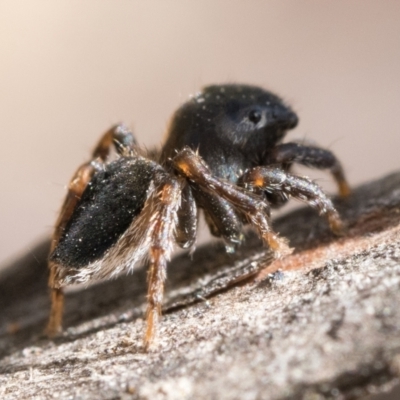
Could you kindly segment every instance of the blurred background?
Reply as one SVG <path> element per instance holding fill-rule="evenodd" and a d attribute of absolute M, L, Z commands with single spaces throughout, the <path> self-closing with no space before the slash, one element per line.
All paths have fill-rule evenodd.
<path fill-rule="evenodd" d="M 333 1 L 267 0 L 261 1 L 209 0 L 195 1 L 179 0 L 161 1 L 37 0 L 33 1 L 1 0 L 0 5 L 0 122 L 2 150 L 0 160 L 0 264 L 30 249 L 36 242 L 50 233 L 65 193 L 65 187 L 77 166 L 86 160 L 99 135 L 112 124 L 123 120 L 133 128 L 140 142 L 149 147 L 160 144 L 172 111 L 203 86 L 211 83 L 236 82 L 256 84 L 277 92 L 299 113 L 301 123 L 287 138 L 309 138 L 334 151 L 343 162 L 352 186 L 400 168 L 400 2 L 393 0 L 337 0 Z M 329 191 L 333 189 L 327 174 L 307 172 Z"/>

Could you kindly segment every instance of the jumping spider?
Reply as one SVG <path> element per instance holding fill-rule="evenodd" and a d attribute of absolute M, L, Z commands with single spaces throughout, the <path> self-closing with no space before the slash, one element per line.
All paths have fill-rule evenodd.
<path fill-rule="evenodd" d="M 332 203 L 317 184 L 307 178 L 289 174 L 293 163 L 330 170 L 339 187 L 340 196 L 348 196 L 349 188 L 339 161 L 330 151 L 313 146 L 282 142 L 287 130 L 294 128 L 299 120 L 296 115 L 277 95 L 254 86 L 229 84 L 209 86 L 180 107 L 173 117 L 166 141 L 160 151 L 146 152 L 138 146 L 132 133 L 123 126 L 113 127 L 103 135 L 93 153 L 92 159 L 77 170 L 69 185 L 69 190 L 55 228 L 49 260 L 52 304 L 47 332 L 51 337 L 61 330 L 64 297 L 63 288 L 72 283 L 86 283 L 92 280 L 110 278 L 132 271 L 134 267 L 145 259 L 149 259 L 147 325 L 144 342 L 147 348 L 153 343 L 160 317 L 167 264 L 175 243 L 184 248 L 191 248 L 195 243 L 199 209 L 203 210 L 206 221 L 213 235 L 223 238 L 228 246 L 234 247 L 241 243 L 243 226 L 249 224 L 256 228 L 263 241 L 280 257 L 291 252 L 285 240 L 277 236 L 270 225 L 270 206 L 280 206 L 292 197 L 302 200 L 314 207 L 327 218 L 333 232 L 340 233 L 344 226 Z M 119 156 L 116 160 L 110 161 L 112 147 Z"/>

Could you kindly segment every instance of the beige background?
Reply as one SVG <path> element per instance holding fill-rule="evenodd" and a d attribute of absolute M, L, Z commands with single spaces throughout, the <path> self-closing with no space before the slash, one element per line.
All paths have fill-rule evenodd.
<path fill-rule="evenodd" d="M 100 133 L 111 124 L 121 120 L 133 125 L 140 141 L 147 146 L 160 143 L 169 117 L 176 107 L 204 84 L 223 82 L 245 82 L 262 85 L 282 95 L 300 115 L 301 124 L 289 137 L 308 137 L 335 151 L 343 161 L 351 183 L 355 184 L 400 168 L 400 2 L 396 0 L 274 1 L 223 0 L 137 1 L 62 0 L 36 1 L 0 0 L 0 125 L 2 150 L 0 160 L 0 262 L 10 258 L 50 232 L 64 193 L 64 187 L 78 164 L 84 161 Z M 315 174 L 324 187 L 330 181 L 326 175 Z"/>

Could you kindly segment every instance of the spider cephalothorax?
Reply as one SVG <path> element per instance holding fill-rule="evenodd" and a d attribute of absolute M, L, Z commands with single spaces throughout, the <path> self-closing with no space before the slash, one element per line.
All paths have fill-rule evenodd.
<path fill-rule="evenodd" d="M 293 196 L 315 207 L 326 216 L 333 231 L 341 232 L 342 222 L 332 203 L 318 186 L 307 178 L 289 174 L 293 163 L 330 170 L 338 184 L 340 194 L 346 196 L 349 190 L 341 165 L 331 152 L 317 147 L 293 143 L 281 143 L 286 131 L 296 126 L 298 120 L 296 114 L 276 95 L 254 86 L 232 84 L 209 86 L 178 109 L 172 120 L 166 141 L 160 151 L 146 152 L 139 148 L 131 132 L 123 126 L 113 127 L 103 135 L 93 153 L 92 159 L 78 169 L 70 183 L 68 193 L 56 225 L 49 262 L 52 294 L 52 307 L 48 328 L 49 335 L 55 335 L 61 328 L 63 301 L 63 287 L 69 284 L 112 277 L 128 272 L 145 259 L 149 260 L 147 327 L 145 342 L 147 348 L 154 339 L 160 315 L 167 264 L 174 244 L 184 248 L 191 248 L 195 242 L 199 209 L 203 210 L 208 225 L 213 235 L 224 238 L 230 250 L 241 243 L 244 224 L 253 226 L 267 245 L 280 257 L 290 252 L 286 242 L 275 234 L 270 225 L 270 206 L 279 206 Z M 110 150 L 114 147 L 119 156 L 116 160 L 110 160 Z"/>

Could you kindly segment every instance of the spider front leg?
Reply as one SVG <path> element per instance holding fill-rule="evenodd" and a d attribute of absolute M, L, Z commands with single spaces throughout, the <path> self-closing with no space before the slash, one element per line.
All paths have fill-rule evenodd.
<path fill-rule="evenodd" d="M 251 193 L 237 186 L 214 177 L 206 164 L 192 149 L 186 147 L 177 154 L 171 161 L 174 168 L 180 175 L 188 179 L 197 189 L 220 197 L 226 200 L 233 205 L 235 209 L 246 216 L 248 220 L 258 231 L 263 240 L 268 244 L 278 257 L 290 253 L 291 251 L 286 242 L 275 233 L 272 228 L 269 220 L 270 208 L 267 202 L 260 196 Z"/>
<path fill-rule="evenodd" d="M 121 125 L 116 125 L 105 132 L 94 149 L 91 160 L 81 165 L 75 173 L 68 186 L 68 191 L 58 218 L 56 222 L 54 232 L 52 237 L 50 253 L 55 249 L 66 226 L 81 196 L 94 175 L 97 171 L 101 170 L 103 165 L 107 162 L 112 146 L 115 146 L 116 151 L 122 155 L 126 155 L 131 154 L 136 151 L 136 142 L 132 133 L 125 127 Z M 63 309 L 64 305 L 64 295 L 63 290 L 58 280 L 58 274 L 57 267 L 51 262 L 49 262 L 50 275 L 49 278 L 49 286 L 51 290 L 51 307 L 48 324 L 46 330 L 48 336 L 52 337 L 61 331 Z"/>
<path fill-rule="evenodd" d="M 288 173 L 283 170 L 278 168 L 262 167 L 256 167 L 245 172 L 240 179 L 240 184 L 247 189 L 259 191 L 265 191 L 268 193 L 281 193 L 288 197 L 293 197 L 306 202 L 317 209 L 319 212 L 327 217 L 331 230 L 336 234 L 342 234 L 344 231 L 344 225 L 338 213 L 332 203 L 319 186 L 306 177 L 301 177 Z"/>
<path fill-rule="evenodd" d="M 329 169 L 333 176 L 338 186 L 340 196 L 347 197 L 351 191 L 347 181 L 342 167 L 339 161 L 331 151 L 314 146 L 307 146 L 296 143 L 284 143 L 276 147 L 268 160 L 268 164 L 292 165 L 292 163 L 298 163 L 310 167 L 321 169 Z"/>

